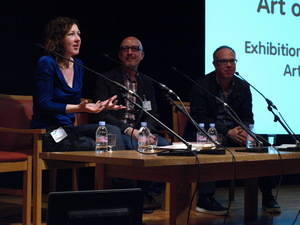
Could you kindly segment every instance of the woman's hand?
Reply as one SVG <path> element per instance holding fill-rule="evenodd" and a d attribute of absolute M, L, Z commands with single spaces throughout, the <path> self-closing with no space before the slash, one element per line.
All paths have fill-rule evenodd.
<path fill-rule="evenodd" d="M 105 105 L 103 105 L 102 106 L 101 101 L 97 101 L 96 103 L 89 103 L 88 100 L 83 100 L 79 105 L 79 111 L 82 112 L 94 113 L 98 113 L 104 110 L 105 109 Z"/>
<path fill-rule="evenodd" d="M 99 113 L 104 110 L 116 110 L 125 109 L 126 107 L 122 105 L 117 105 L 117 97 L 116 95 L 104 101 L 100 101 L 100 100 L 95 103 L 89 103 L 87 99 L 81 101 L 79 105 L 75 105 L 69 104 L 66 106 L 66 112 L 69 113 L 80 112 L 95 113 Z"/>
<path fill-rule="evenodd" d="M 106 100 L 101 102 L 99 101 L 97 101 L 97 103 L 99 102 L 102 107 L 103 105 L 105 109 L 108 110 L 116 110 L 125 109 L 126 107 L 122 105 L 117 105 L 118 100 L 117 99 L 117 95 L 115 95 L 110 98 Z"/>

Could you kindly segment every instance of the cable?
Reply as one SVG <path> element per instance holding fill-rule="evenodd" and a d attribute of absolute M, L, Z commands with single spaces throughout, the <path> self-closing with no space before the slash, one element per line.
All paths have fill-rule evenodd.
<path fill-rule="evenodd" d="M 201 168 L 200 166 L 201 164 L 197 154 L 195 154 L 195 156 L 197 163 L 196 165 L 198 165 L 198 167 L 197 171 L 199 171 L 197 174 L 198 174 L 196 180 L 197 184 L 194 192 L 192 195 L 192 196 L 189 206 L 188 212 L 187 223 L 185 224 L 189 225 L 190 216 L 193 204 L 193 202 L 195 198 L 197 192 L 199 188 L 200 173 L 200 168 Z"/>
<path fill-rule="evenodd" d="M 226 148 L 225 150 L 229 152 L 232 156 L 233 170 L 233 178 L 231 179 L 231 183 L 232 181 L 234 185 L 233 186 L 233 190 L 235 193 L 235 188 L 236 172 L 236 159 L 234 154 L 230 149 Z M 224 215 L 223 225 L 225 225 L 229 214 L 230 214 L 230 210 L 232 202 L 232 201 L 233 200 L 229 199 L 227 207 L 227 212 L 225 216 Z"/>
<path fill-rule="evenodd" d="M 300 213 L 300 208 L 292 224 L 293 225 L 295 225 L 297 221 L 297 219 Z"/>

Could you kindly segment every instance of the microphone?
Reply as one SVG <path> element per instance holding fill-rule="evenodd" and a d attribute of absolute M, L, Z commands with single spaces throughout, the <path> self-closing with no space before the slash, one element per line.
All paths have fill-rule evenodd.
<path fill-rule="evenodd" d="M 248 84 L 266 100 L 268 107 L 267 107 L 270 112 L 274 115 L 274 122 L 276 122 L 278 121 L 281 125 L 294 140 L 296 144 L 296 147 L 300 147 L 300 142 L 293 131 L 292 130 L 286 122 L 282 117 L 282 116 L 275 105 L 274 105 L 272 101 L 267 98 L 256 88 L 251 84 L 243 77 L 237 72 L 235 72 L 235 75 L 239 76 L 240 78 Z M 280 116 L 280 117 L 275 113 L 274 112 L 272 108 L 276 109 L 278 112 Z M 282 120 L 280 118 L 281 116 Z M 284 123 L 282 121 L 283 119 Z"/>
<path fill-rule="evenodd" d="M 40 44 L 36 44 L 36 46 L 41 48 L 53 54 L 77 65 L 84 68 L 89 71 L 97 75 L 121 88 L 129 93 L 134 95 L 135 96 L 142 102 L 144 101 L 142 99 L 139 95 L 132 91 L 127 88 L 123 85 L 118 82 L 115 81 L 108 78 L 104 75 L 82 64 L 68 58 L 67 58 L 59 53 L 58 53 L 55 51 L 50 51 Z M 173 135 L 177 137 L 179 139 L 187 146 L 187 149 L 185 150 L 192 151 L 192 145 L 185 140 L 183 138 L 173 131 L 159 120 L 146 110 L 140 105 L 135 102 L 131 101 L 131 103 L 138 107 L 141 110 L 149 116 L 159 124 L 167 130 Z"/>
<path fill-rule="evenodd" d="M 240 127 L 245 130 L 247 134 L 248 134 L 257 142 L 259 147 L 263 146 L 263 142 L 257 138 L 257 137 L 241 120 L 234 110 L 225 102 L 220 98 L 219 97 L 214 95 L 209 91 L 197 82 L 192 79 L 183 72 L 178 70 L 177 68 L 173 66 L 171 69 L 183 76 L 195 85 L 197 86 L 206 92 L 209 96 L 214 98 L 215 99 L 224 106 L 225 112 L 229 115 L 231 119 L 237 123 Z M 267 142 L 266 140 L 265 142 Z"/>
<path fill-rule="evenodd" d="M 136 93 L 126 87 L 118 82 L 115 81 L 110 79 L 104 75 L 82 64 L 77 62 L 74 60 L 67 58 L 61 54 L 55 51 L 51 51 L 45 48 L 42 44 L 38 43 L 37 42 L 36 46 L 43 49 L 44 50 L 57 56 L 62 58 L 63 59 L 75 64 L 86 69 L 88 71 L 93 73 L 114 84 L 132 95 L 133 95 L 142 102 L 143 102 L 142 98 Z"/>
<path fill-rule="evenodd" d="M 166 98 L 168 99 L 170 103 L 180 110 L 183 114 L 189 118 L 198 131 L 202 132 L 211 142 L 215 144 L 215 146 L 221 147 L 220 143 L 219 143 L 212 139 L 208 133 L 203 129 L 199 127 L 195 121 L 190 115 L 188 111 L 180 98 L 176 93 L 165 85 L 166 84 L 161 83 L 150 76 L 147 75 L 143 73 L 143 75 L 147 77 L 155 83 L 159 85 L 162 89 L 166 90 L 167 92 Z M 119 65 L 122 65 L 121 62 L 111 57 L 109 54 L 105 53 L 102 55 L 104 56 L 111 61 Z M 168 94 L 171 94 L 180 102 L 181 106 L 177 105 L 174 100 L 170 98 Z M 135 69 L 130 67 L 126 67 L 129 69 L 135 72 L 137 72 L 139 71 Z"/>

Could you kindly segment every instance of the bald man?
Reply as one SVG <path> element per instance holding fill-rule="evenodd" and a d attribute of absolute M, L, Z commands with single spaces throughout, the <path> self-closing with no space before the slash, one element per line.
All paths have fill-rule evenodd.
<path fill-rule="evenodd" d="M 130 101 L 133 101 L 143 106 L 146 110 L 157 118 L 158 118 L 156 96 L 154 87 L 151 79 L 150 79 L 139 71 L 138 68 L 145 55 L 141 41 L 135 37 L 131 36 L 122 40 L 119 50 L 118 55 L 121 64 L 122 65 L 104 74 L 110 79 L 122 84 L 132 91 L 138 94 L 142 98 L 142 102 L 134 96 L 125 92 L 115 85 L 100 78 L 96 82 L 96 86 L 93 99 L 107 99 L 107 96 L 117 95 L 119 100 L 118 104 L 126 105 L 126 110 L 113 111 L 109 112 L 105 111 L 98 115 L 97 120 L 103 120 L 112 125 L 119 127 L 122 133 L 126 149 L 137 149 L 138 142 L 137 141 L 141 121 L 145 121 L 152 134 L 159 133 L 158 124 L 142 111 L 133 105 Z M 160 207 L 160 205 L 157 201 L 153 201 L 160 195 L 162 189 L 162 185 L 157 183 L 147 182 L 140 182 L 138 186 L 143 188 L 145 194 L 144 201 L 150 204 L 144 204 L 144 209 L 156 209 Z M 171 144 L 166 139 L 159 135 L 158 136 L 158 146 L 162 146 Z"/>
<path fill-rule="evenodd" d="M 124 104 L 127 108 L 124 110 L 109 112 L 107 111 L 97 115 L 96 121 L 103 120 L 110 124 L 114 125 L 120 128 L 123 134 L 124 141 L 127 149 L 137 149 L 137 145 L 138 131 L 140 127 L 140 123 L 143 121 L 147 122 L 148 127 L 152 134 L 159 132 L 158 125 L 148 116 L 140 110 L 135 107 L 129 100 L 133 101 L 141 105 L 143 105 L 146 110 L 157 118 L 158 118 L 156 96 L 152 80 L 137 70 L 145 55 L 142 44 L 136 37 L 130 36 L 122 40 L 119 50 L 118 55 L 121 65 L 121 66 L 106 73 L 105 74 L 108 78 L 122 84 L 132 91 L 137 93 L 142 99 L 142 103 L 134 96 L 121 90 L 116 85 L 106 81 L 100 77 L 96 82 L 96 86 L 93 99 L 107 99 L 106 96 L 111 96 L 112 93 L 118 96 L 119 104 Z M 158 145 L 169 145 L 168 141 L 160 136 L 158 136 Z"/>

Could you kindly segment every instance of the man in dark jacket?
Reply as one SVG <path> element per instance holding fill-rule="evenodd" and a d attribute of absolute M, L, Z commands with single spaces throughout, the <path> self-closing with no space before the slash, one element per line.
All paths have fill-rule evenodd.
<path fill-rule="evenodd" d="M 96 120 L 103 120 L 112 125 L 118 126 L 123 134 L 123 138 L 126 149 L 137 149 L 140 124 L 142 121 L 147 122 L 147 126 L 151 132 L 150 139 L 151 145 L 155 142 L 154 138 L 157 137 L 157 145 L 162 146 L 171 144 L 166 139 L 159 135 L 154 136 L 155 133 L 158 133 L 158 128 L 153 119 L 152 119 L 141 110 L 135 106 L 132 102 L 137 103 L 158 119 L 157 107 L 155 90 L 152 81 L 145 75 L 138 71 L 139 64 L 143 60 L 144 56 L 143 46 L 139 40 L 135 37 L 130 36 L 125 38 L 121 43 L 118 55 L 121 63 L 121 66 L 104 74 L 108 78 L 123 85 L 128 89 L 136 93 L 138 97 L 127 92 L 120 88 L 116 85 L 101 78 L 97 79 L 93 98 L 98 100 L 107 99 L 106 96 L 117 95 L 119 100 L 119 104 L 126 105 L 126 110 L 114 111 L 109 112 L 105 111 L 97 116 Z M 139 183 L 138 186 L 142 187 L 145 193 L 144 202 L 144 209 L 155 209 L 160 207 L 156 199 L 159 197 L 162 190 L 162 184 L 144 181 Z"/>
<path fill-rule="evenodd" d="M 119 100 L 119 104 L 124 104 L 127 108 L 124 110 L 107 112 L 97 115 L 97 120 L 104 120 L 109 124 L 114 125 L 120 128 L 123 135 L 124 140 L 127 149 L 136 149 L 137 147 L 138 131 L 140 127 L 140 122 L 144 121 L 147 122 L 147 127 L 150 129 L 151 133 L 157 133 L 158 131 L 156 124 L 152 119 L 141 110 L 136 107 L 131 101 L 135 102 L 144 107 L 143 108 L 156 117 L 158 117 L 157 110 L 157 105 L 155 97 L 155 91 L 151 79 L 139 72 L 138 71 L 138 67 L 144 56 L 143 46 L 137 38 L 133 37 L 126 37 L 121 43 L 118 56 L 121 62 L 121 66 L 113 70 L 106 73 L 105 74 L 108 78 L 121 84 L 137 94 L 141 99 L 131 94 L 126 92 L 111 82 L 108 82 L 101 78 L 96 81 L 96 86 L 93 99 L 101 100 L 106 98 L 106 96 L 117 95 Z M 158 136 L 158 145 L 168 145 L 169 143 L 167 140 L 160 136 Z"/>
<path fill-rule="evenodd" d="M 247 132 L 240 127 L 228 114 L 223 104 L 216 100 L 215 95 L 231 107 L 245 125 L 254 124 L 252 109 L 252 97 L 249 85 L 244 81 L 235 76 L 237 58 L 234 50 L 228 46 L 221 46 L 214 51 L 213 58 L 213 63 L 215 70 L 198 81 L 202 88 L 195 86 L 192 91 L 191 96 L 191 116 L 199 123 L 201 122 L 206 124 L 206 126 L 210 123 L 215 123 L 218 133 L 222 134 L 223 138 L 222 144 L 225 146 L 246 146 Z M 199 190 L 199 199 L 196 211 L 203 212 L 219 215 L 223 215 L 227 213 L 227 209 L 215 200 L 213 196 L 215 192 L 215 182 L 201 183 Z M 272 195 L 272 190 L 275 186 L 275 181 L 271 178 L 265 178 L 260 180 L 260 188 L 262 192 L 262 205 L 265 210 L 274 213 L 280 213 L 280 207 Z M 187 135 L 191 140 L 195 140 L 195 129 L 190 126 L 187 129 Z"/>

